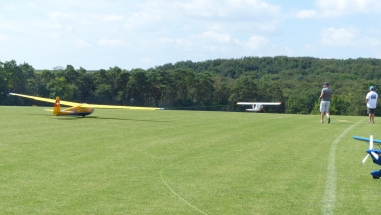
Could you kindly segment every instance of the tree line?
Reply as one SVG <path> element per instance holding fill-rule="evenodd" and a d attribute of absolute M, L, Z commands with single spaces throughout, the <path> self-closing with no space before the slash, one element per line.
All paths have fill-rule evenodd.
<path fill-rule="evenodd" d="M 0 105 L 46 105 L 38 102 L 9 96 L 9 92 L 52 98 L 58 95 L 64 100 L 86 103 L 163 107 L 168 109 L 195 110 L 244 111 L 246 107 L 237 106 L 235 102 L 242 101 L 283 102 L 281 106 L 266 107 L 266 112 L 298 114 L 315 114 L 319 112 L 319 97 L 323 82 L 328 81 L 334 93 L 331 108 L 331 114 L 342 115 L 366 115 L 365 97 L 370 85 L 376 86 L 376 92 L 381 87 L 379 83 L 381 75 L 381 60 L 360 58 L 343 60 L 333 59 L 321 59 L 309 57 L 292 57 L 278 56 L 276 57 L 246 57 L 238 59 L 218 59 L 199 62 L 183 61 L 172 64 L 166 64 L 145 70 L 139 68 L 130 70 L 122 69 L 116 66 L 106 70 L 88 71 L 81 67 L 77 70 L 69 64 L 66 68 L 58 66 L 51 70 L 36 71 L 33 66 L 26 63 L 18 64 L 13 60 L 0 63 Z"/>

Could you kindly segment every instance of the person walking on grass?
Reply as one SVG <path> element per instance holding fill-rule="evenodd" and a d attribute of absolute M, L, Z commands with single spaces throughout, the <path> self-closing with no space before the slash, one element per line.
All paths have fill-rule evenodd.
<path fill-rule="evenodd" d="M 377 104 L 378 95 L 374 90 L 376 89 L 372 86 L 370 86 L 370 91 L 367 93 L 366 98 L 367 109 L 367 113 L 369 116 L 369 123 L 374 123 L 374 117 L 375 111 Z"/>
<path fill-rule="evenodd" d="M 324 82 L 322 90 L 319 98 L 321 99 L 320 105 L 321 119 L 320 123 L 324 123 L 324 115 L 326 114 L 328 121 L 329 124 L 330 122 L 330 115 L 329 113 L 330 103 L 332 96 L 332 91 L 329 87 L 329 83 L 328 82 Z"/>

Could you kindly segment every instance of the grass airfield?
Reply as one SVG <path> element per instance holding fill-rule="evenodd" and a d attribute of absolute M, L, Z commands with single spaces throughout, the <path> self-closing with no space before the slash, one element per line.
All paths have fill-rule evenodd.
<path fill-rule="evenodd" d="M 370 158 L 364 165 L 360 162 L 366 155 L 367 143 L 352 139 L 352 135 L 368 137 L 372 133 L 376 139 L 381 139 L 381 121 L 377 116 L 374 124 L 367 124 L 367 117 L 332 116 L 331 124 L 320 124 L 320 115 L 298 115 L 276 114 L 187 111 L 157 111 L 97 110 L 89 117 L 56 117 L 38 107 L 0 107 L 1 116 L 0 121 L 0 214 L 215 214 L 371 214 L 378 213 L 379 196 L 381 192 L 381 180 L 374 180 L 368 172 L 381 168 L 373 163 Z"/>

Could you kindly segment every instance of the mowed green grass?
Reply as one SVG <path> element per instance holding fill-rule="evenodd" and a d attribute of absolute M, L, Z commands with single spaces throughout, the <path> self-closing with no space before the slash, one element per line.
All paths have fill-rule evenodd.
<path fill-rule="evenodd" d="M 381 120 L 376 117 L 376 124 L 367 124 L 367 117 L 333 116 L 331 124 L 320 124 L 319 115 L 302 115 L 184 111 L 155 111 L 97 110 L 91 115 L 85 118 L 54 116 L 39 107 L 0 107 L 0 214 L 246 214 L 365 214 L 378 213 L 379 198 L 381 191 L 381 180 L 374 180 L 368 172 L 381 168 L 369 161 L 364 165 L 360 162 L 366 155 L 367 144 L 352 139 L 352 135 L 367 136 L 374 134 L 375 138 L 381 139 Z M 329 170 L 333 155 L 334 169 Z M 334 179 L 327 177 L 330 172 Z M 326 203 L 328 193 L 330 203 Z"/>

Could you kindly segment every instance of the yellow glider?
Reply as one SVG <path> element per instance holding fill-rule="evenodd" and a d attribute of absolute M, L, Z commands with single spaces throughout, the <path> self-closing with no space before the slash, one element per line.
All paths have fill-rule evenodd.
<path fill-rule="evenodd" d="M 163 110 L 164 108 L 143 107 L 129 106 L 124 106 L 104 105 L 90 104 L 82 103 L 78 103 L 67 101 L 63 101 L 57 96 L 55 100 L 46 98 L 39 97 L 20 94 L 14 93 L 9 93 L 10 95 L 22 97 L 31 99 L 45 102 L 54 103 L 54 105 L 53 114 L 57 116 L 62 115 L 72 115 L 83 116 L 83 117 L 90 114 L 94 112 L 94 108 L 116 109 L 121 109 L 142 110 Z M 68 106 L 72 106 L 71 107 L 64 110 L 60 110 L 60 104 Z"/>

